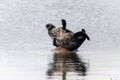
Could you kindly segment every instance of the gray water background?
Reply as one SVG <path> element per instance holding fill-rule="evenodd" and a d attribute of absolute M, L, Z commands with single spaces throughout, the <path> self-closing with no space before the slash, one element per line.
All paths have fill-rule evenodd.
<path fill-rule="evenodd" d="M 119 80 L 120 72 L 120 58 L 119 60 L 120 52 L 119 54 L 120 48 L 120 19 L 119 21 L 120 15 L 120 1 L 118 0 L 0 0 L 0 60 L 0 79 L 3 80 L 46 80 L 45 73 L 46 70 L 48 66 L 49 60 L 51 60 L 50 55 L 52 58 L 52 54 L 51 50 L 55 48 L 52 44 L 52 41 L 48 35 L 45 26 L 48 23 L 52 23 L 57 26 L 61 26 L 61 19 L 66 19 L 67 23 L 67 28 L 75 32 L 79 31 L 83 28 L 84 28 L 89 36 L 90 36 L 91 40 L 90 42 L 86 40 L 79 50 L 78 54 L 82 55 L 85 60 L 89 59 L 91 64 L 90 69 L 88 73 L 88 77 L 84 77 L 89 80 L 91 80 L 94 78 L 97 80 L 110 79 L 112 78 L 116 80 L 117 79 Z"/>

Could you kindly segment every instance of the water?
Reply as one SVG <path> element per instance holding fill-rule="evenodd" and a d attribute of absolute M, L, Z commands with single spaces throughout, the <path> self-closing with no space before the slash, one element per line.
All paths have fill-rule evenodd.
<path fill-rule="evenodd" d="M 12 51 L 3 51 L 0 55 L 0 79 L 3 80 L 19 80 L 23 79 L 23 80 L 27 79 L 32 80 L 63 80 L 62 73 L 62 69 L 66 69 L 66 77 L 64 77 L 68 80 L 82 80 L 80 79 L 91 80 L 95 79 L 98 80 L 108 80 L 112 79 L 114 80 L 119 79 L 120 71 L 120 66 L 119 61 L 120 59 L 118 53 L 114 51 L 114 53 L 106 51 L 92 52 L 83 51 L 75 53 L 67 54 L 56 54 L 50 51 L 38 50 L 32 51 L 14 51 L 10 50 Z M 66 65 L 66 67 L 63 66 Z M 51 70 L 51 74 L 50 72 Z"/>
<path fill-rule="evenodd" d="M 69 72 L 73 72 L 79 75 L 84 76 L 86 75 L 88 65 L 87 67 L 86 64 L 88 63 L 83 62 L 81 59 L 81 57 L 80 59 L 76 53 L 54 53 L 53 58 L 53 62 L 49 64 L 49 68 L 50 67 L 47 72 L 47 74 L 50 78 L 52 75 L 52 77 L 56 76 L 55 73 L 58 73 L 60 77 L 61 75 L 62 79 L 62 80 L 66 80 L 67 76 L 67 75 Z M 72 75 L 74 75 L 73 73 Z"/>
<path fill-rule="evenodd" d="M 120 13 L 120 1 L 118 0 L 82 0 L 51 0 L 53 1 L 47 0 L 0 0 L 0 80 L 46 80 L 48 79 L 47 72 L 49 68 L 50 70 L 50 66 L 49 64 L 54 62 L 54 53 L 50 51 L 56 47 L 52 47 L 52 41 L 48 35 L 46 29 L 45 30 L 45 25 L 50 22 L 57 26 L 61 26 L 61 20 L 62 18 L 66 19 L 67 23 L 67 28 L 75 32 L 79 31 L 83 28 L 84 28 L 89 36 L 90 36 L 91 40 L 90 42 L 86 40 L 82 46 L 78 49 L 79 51 L 75 53 L 80 60 L 78 60 L 80 64 L 80 62 L 85 62 L 86 64 L 85 65 L 87 69 L 86 71 L 86 75 L 85 76 L 79 75 L 75 72 L 73 68 L 71 69 L 74 71 L 67 71 L 66 75 L 66 79 L 74 80 L 75 78 L 79 80 L 94 80 L 92 79 L 99 80 L 119 80 L 120 78 L 120 61 L 119 57 L 120 53 L 120 19 L 119 21 L 120 16 L 119 11 Z M 51 79 L 53 80 L 62 79 L 61 74 L 62 76 L 61 71 L 59 75 L 59 73 L 54 73 L 57 75 L 53 75 L 49 77 L 55 77 Z M 74 62 L 73 65 L 74 67 Z"/>

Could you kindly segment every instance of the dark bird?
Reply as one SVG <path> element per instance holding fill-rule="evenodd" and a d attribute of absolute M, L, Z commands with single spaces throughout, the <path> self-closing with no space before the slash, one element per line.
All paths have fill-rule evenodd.
<path fill-rule="evenodd" d="M 62 27 L 56 28 L 55 27 L 55 26 L 51 24 L 47 24 L 46 27 L 48 29 L 48 33 L 49 35 L 53 40 L 53 45 L 57 47 L 62 47 L 67 49 L 71 51 L 78 49 L 86 39 L 89 40 L 90 40 L 90 39 L 85 30 L 83 28 L 81 31 L 74 33 L 71 31 L 67 29 L 66 28 L 66 22 L 63 18 L 61 21 L 62 21 Z"/>

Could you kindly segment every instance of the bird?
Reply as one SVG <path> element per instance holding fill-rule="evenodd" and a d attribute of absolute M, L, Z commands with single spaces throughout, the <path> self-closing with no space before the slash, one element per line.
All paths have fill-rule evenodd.
<path fill-rule="evenodd" d="M 86 29 L 82 29 L 82 30 L 75 33 L 70 30 L 66 28 L 66 20 L 64 19 L 61 20 L 62 24 L 62 27 L 60 27 L 56 28 L 53 24 L 50 23 L 46 25 L 46 27 L 48 31 L 49 36 L 53 39 L 53 45 L 57 47 L 62 47 L 71 51 L 78 49 L 86 39 L 89 40 L 90 40 L 90 39 L 85 30 Z"/>

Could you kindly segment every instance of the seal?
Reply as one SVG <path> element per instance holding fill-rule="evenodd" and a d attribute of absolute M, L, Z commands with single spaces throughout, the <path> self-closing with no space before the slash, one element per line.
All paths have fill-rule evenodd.
<path fill-rule="evenodd" d="M 85 30 L 86 29 L 82 29 L 81 31 L 75 33 L 70 30 L 66 29 L 66 20 L 64 19 L 61 20 L 62 24 L 62 27 L 60 27 L 56 28 L 53 24 L 50 23 L 46 25 L 46 27 L 48 31 L 49 36 L 53 39 L 53 45 L 57 47 L 62 47 L 71 51 L 78 49 L 86 39 L 89 40 L 90 40 L 90 39 Z"/>
<path fill-rule="evenodd" d="M 63 18 L 61 21 L 62 21 L 62 27 L 55 28 L 57 27 L 55 26 L 51 23 L 46 24 L 46 28 L 48 31 L 49 36 L 53 39 L 55 38 L 58 39 L 62 39 L 69 35 L 69 34 L 73 34 L 73 32 L 67 29 L 66 28 L 66 22 Z"/>

